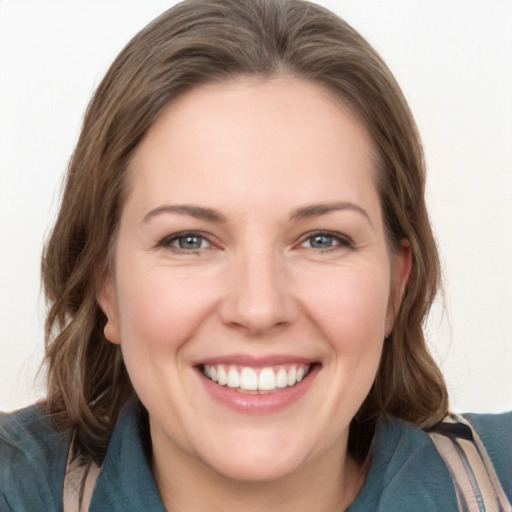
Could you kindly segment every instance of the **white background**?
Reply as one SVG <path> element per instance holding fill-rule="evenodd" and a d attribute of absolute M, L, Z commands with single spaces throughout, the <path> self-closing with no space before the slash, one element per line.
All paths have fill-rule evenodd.
<path fill-rule="evenodd" d="M 429 169 L 428 200 L 444 266 L 445 306 L 439 302 L 428 326 L 428 340 L 448 381 L 453 409 L 491 412 L 512 409 L 512 0 L 432 0 L 423 3 L 406 0 L 334 0 L 321 2 L 349 21 L 377 48 L 396 75 L 413 110 L 423 136 Z M 40 295 L 39 272 L 41 245 L 55 216 L 61 184 L 87 102 L 113 58 L 135 32 L 174 2 L 155 0 L 90 1 L 78 0 L 0 0 L 0 410 L 10 410 L 27 404 L 44 395 L 41 378 L 34 379 L 42 356 L 44 307 Z"/>

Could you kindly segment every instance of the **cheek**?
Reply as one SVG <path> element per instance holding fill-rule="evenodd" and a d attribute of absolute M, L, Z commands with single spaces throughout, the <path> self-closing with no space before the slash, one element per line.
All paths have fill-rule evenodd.
<path fill-rule="evenodd" d="M 199 327 L 205 323 L 211 310 L 211 295 L 193 279 L 169 274 L 169 269 L 159 268 L 148 269 L 143 266 L 123 264 L 118 269 L 117 299 L 122 353 L 131 382 L 138 396 L 149 410 L 156 411 L 164 406 L 173 410 L 173 414 L 177 416 L 180 402 L 194 397 L 173 394 L 168 390 L 183 389 L 182 379 L 187 366 L 186 348 Z"/>
<path fill-rule="evenodd" d="M 326 380 L 321 382 L 324 399 L 319 407 L 336 427 L 348 425 L 361 406 L 373 385 L 380 361 L 383 345 L 390 284 L 388 273 L 379 266 L 364 265 L 331 269 L 323 277 L 318 274 L 314 280 L 311 276 L 301 282 L 304 293 L 303 307 L 306 314 L 316 329 L 327 349 L 324 365 Z M 318 286 L 311 286 L 314 281 Z"/>
<path fill-rule="evenodd" d="M 320 282 L 309 279 L 304 282 L 304 288 L 308 290 L 307 294 L 309 298 L 305 306 L 309 313 L 321 327 L 330 343 L 347 352 L 359 352 L 365 347 L 373 345 L 376 341 L 381 342 L 384 336 L 389 297 L 389 276 L 384 272 L 367 269 L 362 270 L 348 269 L 341 269 L 337 272 L 331 272 L 327 278 L 322 280 L 322 286 L 311 286 L 312 282 Z"/>
<path fill-rule="evenodd" d="M 120 324 L 121 341 L 125 349 L 130 345 L 136 345 L 152 351 L 159 349 L 165 350 L 176 349 L 193 335 L 194 330 L 202 319 L 209 309 L 210 294 L 204 293 L 204 287 L 199 287 L 193 278 L 176 276 L 170 279 L 168 269 L 138 269 L 135 265 L 119 269 L 120 273 L 124 270 L 124 278 L 119 279 L 117 304 Z"/>

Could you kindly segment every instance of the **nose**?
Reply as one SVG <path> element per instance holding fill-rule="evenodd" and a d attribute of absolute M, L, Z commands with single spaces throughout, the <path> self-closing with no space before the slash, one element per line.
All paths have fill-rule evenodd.
<path fill-rule="evenodd" d="M 254 337 L 267 334 L 292 323 L 297 319 L 299 308 L 293 289 L 292 279 L 286 265 L 280 258 L 270 250 L 261 250 L 257 252 L 246 251 L 237 257 L 230 269 L 222 301 L 219 310 L 222 321 L 229 326 L 237 328 Z"/>

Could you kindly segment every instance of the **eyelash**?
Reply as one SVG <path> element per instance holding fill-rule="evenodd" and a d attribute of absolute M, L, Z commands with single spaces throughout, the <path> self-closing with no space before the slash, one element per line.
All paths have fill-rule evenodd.
<path fill-rule="evenodd" d="M 189 254 L 197 254 L 206 249 L 211 249 L 213 245 L 209 239 L 204 233 L 195 231 L 184 231 L 164 237 L 158 244 L 158 247 L 169 249 L 173 251 Z M 323 253 L 328 253 L 342 249 L 351 249 L 355 246 L 349 237 L 334 232 L 326 231 L 316 231 L 305 234 L 298 245 L 300 247 L 309 240 L 310 246 L 304 248 L 309 249 Z M 209 246 L 205 247 L 186 248 L 174 245 L 173 244 L 187 238 L 196 238 L 201 240 L 201 246 L 205 241 Z M 313 238 L 320 238 L 331 239 L 333 244 L 326 247 L 312 247 L 311 245 Z"/>
<path fill-rule="evenodd" d="M 318 238 L 322 237 L 332 239 L 334 244 L 327 247 L 322 248 L 318 247 L 305 247 L 308 249 L 318 250 L 319 252 L 326 253 L 335 251 L 341 249 L 352 249 L 354 245 L 353 241 L 348 237 L 335 232 L 325 231 L 316 231 L 305 234 L 307 235 L 302 238 L 302 240 L 299 245 L 302 246 L 305 242 L 310 241 L 316 237 Z"/>
<path fill-rule="evenodd" d="M 213 245 L 209 240 L 202 232 L 190 231 L 185 231 L 166 236 L 158 243 L 158 247 L 161 247 L 180 252 L 191 254 L 198 254 L 202 250 L 212 248 L 210 247 L 200 247 L 191 249 L 177 246 L 173 245 L 173 243 L 177 242 L 181 239 L 192 238 L 196 238 L 201 239 L 201 242 L 207 242 L 210 246 Z"/>

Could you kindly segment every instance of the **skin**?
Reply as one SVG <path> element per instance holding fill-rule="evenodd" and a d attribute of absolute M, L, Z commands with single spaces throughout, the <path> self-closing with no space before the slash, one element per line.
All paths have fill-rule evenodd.
<path fill-rule="evenodd" d="M 349 110 L 319 85 L 281 75 L 269 80 L 242 78 L 232 82 L 199 86 L 172 102 L 141 143 L 132 162 L 128 196 L 123 209 L 115 249 L 113 277 L 98 292 L 98 300 L 109 319 L 104 332 L 111 343 L 120 343 L 128 372 L 138 395 L 149 412 L 155 478 L 167 510 L 225 510 L 229 505 L 241 510 L 339 511 L 353 500 L 364 478 L 361 468 L 347 455 L 348 425 L 369 391 L 375 377 L 386 332 L 391 330 L 398 302 L 410 269 L 410 252 L 406 242 L 392 255 L 386 240 L 377 190 L 372 145 L 366 132 Z M 196 362 L 234 354 L 256 357 L 283 355 L 312 360 L 319 369 L 301 398 L 271 414 L 243 414 L 219 403 L 207 392 Z M 212 210 L 223 219 L 197 218 L 192 211 L 165 209 L 180 204 Z M 175 233 L 195 231 L 199 249 L 182 248 Z M 312 235 L 324 231 L 321 247 Z M 308 208 L 320 204 L 328 208 Z"/>

